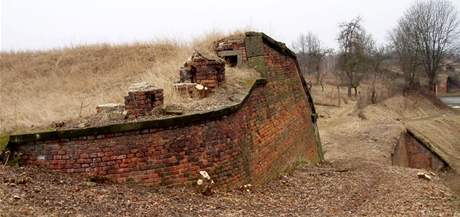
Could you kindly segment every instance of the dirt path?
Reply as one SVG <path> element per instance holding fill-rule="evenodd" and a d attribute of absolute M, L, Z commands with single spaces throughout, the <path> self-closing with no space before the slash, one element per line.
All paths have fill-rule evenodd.
<path fill-rule="evenodd" d="M 370 105 L 363 109 L 357 109 L 356 101 L 352 101 L 340 107 L 330 106 L 316 106 L 320 116 L 323 118 L 319 120 L 319 127 L 325 153 L 326 160 L 330 162 L 340 162 L 340 164 L 348 164 L 367 171 L 370 161 L 378 168 L 384 170 L 388 169 L 392 170 L 396 168 L 391 166 L 391 153 L 401 134 L 404 130 L 403 120 L 404 121 L 416 118 L 418 119 L 426 117 L 430 115 L 442 115 L 437 108 L 423 100 L 415 99 L 415 103 L 411 106 L 405 105 L 411 101 L 403 98 L 404 103 L 401 103 L 401 97 L 392 99 L 387 102 L 375 105 Z M 458 175 L 452 174 L 438 174 L 442 176 L 443 183 L 437 185 L 447 185 L 450 187 L 449 192 L 454 195 L 451 204 L 455 208 L 458 215 L 460 212 L 460 204 L 458 183 L 451 183 L 459 181 Z M 404 186 L 397 182 L 394 182 L 394 188 L 412 188 L 415 183 L 408 183 Z M 415 169 L 405 168 L 397 168 L 401 173 L 410 173 Z M 396 179 L 403 174 L 393 174 L 395 177 L 386 177 L 384 178 Z M 379 185 L 382 180 L 374 180 L 373 184 Z M 410 195 L 400 194 L 399 197 L 407 197 Z M 393 195 L 389 194 L 387 199 L 391 199 Z M 374 195 L 368 199 L 373 200 Z"/>
<path fill-rule="evenodd" d="M 402 123 L 396 120 L 370 120 L 365 116 L 356 111 L 356 102 L 352 101 L 339 107 L 334 107 L 316 106 L 320 115 L 319 124 L 320 133 L 325 151 L 325 157 L 327 161 L 360 159 L 367 160 L 387 165 L 391 165 L 391 152 L 398 139 L 403 128 Z"/>

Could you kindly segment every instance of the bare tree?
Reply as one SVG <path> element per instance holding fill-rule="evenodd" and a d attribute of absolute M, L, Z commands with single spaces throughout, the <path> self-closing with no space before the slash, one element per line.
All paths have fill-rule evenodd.
<path fill-rule="evenodd" d="M 316 75 L 316 83 L 321 85 L 324 90 L 323 83 L 323 79 L 325 78 L 326 74 L 328 71 L 326 67 L 328 66 L 324 63 L 326 56 L 333 53 L 333 51 L 332 49 L 322 48 L 321 49 L 314 53 L 313 52 L 310 58 L 314 60 L 312 62 L 315 69 Z"/>
<path fill-rule="evenodd" d="M 405 83 L 405 89 L 411 89 L 419 87 L 419 78 L 418 73 L 420 69 L 420 55 L 418 52 L 417 46 L 411 36 L 408 30 L 408 26 L 402 21 L 400 21 L 397 27 L 390 33 L 392 48 L 397 56 L 400 68 L 404 75 Z"/>
<path fill-rule="evenodd" d="M 340 31 L 338 41 L 340 46 L 340 50 L 338 62 L 338 67 L 343 74 L 343 76 L 347 82 L 348 88 L 348 96 L 351 96 L 351 89 L 353 88 L 355 92 L 355 97 L 357 94 L 357 88 L 359 87 L 360 83 L 368 69 L 367 60 L 369 53 L 368 45 L 372 39 L 367 34 L 361 24 L 361 18 L 358 17 L 349 22 L 343 23 L 339 25 Z"/>
<path fill-rule="evenodd" d="M 383 81 L 384 79 L 385 68 L 384 63 L 385 60 L 389 59 L 389 55 L 386 48 L 382 46 L 380 47 L 376 47 L 374 42 L 371 42 L 369 46 L 370 46 L 370 56 L 369 60 L 370 70 L 368 76 L 369 74 L 369 79 L 371 87 L 371 103 L 374 104 L 377 102 L 377 82 L 379 81 Z"/>
<path fill-rule="evenodd" d="M 405 37 L 395 39 L 399 40 L 403 40 L 411 46 L 415 46 L 415 51 L 411 51 L 418 59 L 422 65 L 428 79 L 430 89 L 435 92 L 438 73 L 442 62 L 446 56 L 454 47 L 458 39 L 459 33 L 458 29 L 459 27 L 458 15 L 456 10 L 452 3 L 446 0 L 429 0 L 416 3 L 406 11 L 405 15 L 401 19 L 398 24 L 397 31 Z"/>
<path fill-rule="evenodd" d="M 340 87 L 342 84 L 342 79 L 341 75 L 337 69 L 337 63 L 338 59 L 336 54 L 335 54 L 333 50 L 332 50 L 324 57 L 323 66 L 324 70 L 324 74 L 328 73 L 333 75 L 335 79 L 335 84 L 337 91 L 337 97 L 338 101 L 337 106 L 341 107 L 341 100 Z M 323 83 L 322 81 L 321 84 Z"/>
<path fill-rule="evenodd" d="M 322 52 L 321 43 L 318 37 L 314 34 L 310 32 L 306 34 L 307 49 L 308 47 L 307 54 L 308 73 L 318 72 L 319 70 L 319 65 L 321 61 L 321 54 Z"/>
<path fill-rule="evenodd" d="M 333 56 L 333 52 L 332 48 L 327 50 L 323 50 L 323 53 L 322 51 L 318 60 L 320 61 L 317 66 L 316 68 L 317 70 L 315 74 L 316 80 L 316 84 L 319 84 L 324 92 L 325 88 L 325 79 L 328 74 L 334 73 L 335 69 L 335 62 L 330 58 L 335 56 Z"/>
<path fill-rule="evenodd" d="M 308 48 L 307 42 L 306 35 L 302 34 L 300 34 L 296 41 L 292 44 L 292 46 L 296 52 L 297 54 L 298 60 L 301 70 L 305 76 L 308 70 L 308 66 L 307 62 L 308 56 L 307 52 Z"/>
<path fill-rule="evenodd" d="M 310 32 L 306 34 L 300 34 L 297 40 L 293 45 L 294 49 L 296 50 L 300 66 L 304 74 L 316 73 L 316 83 L 319 83 L 321 78 L 321 70 L 320 72 L 321 63 L 324 57 L 330 50 L 322 48 L 319 38 L 314 34 Z"/>

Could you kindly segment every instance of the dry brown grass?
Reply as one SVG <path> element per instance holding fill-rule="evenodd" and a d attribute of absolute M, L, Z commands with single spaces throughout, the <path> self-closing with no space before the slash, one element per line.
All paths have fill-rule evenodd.
<path fill-rule="evenodd" d="M 99 104 L 111 102 L 117 102 L 121 103 L 129 85 L 135 82 L 144 81 L 152 82 L 157 86 L 165 89 L 165 105 L 181 100 L 174 92 L 171 84 L 179 79 L 178 69 L 191 55 L 195 48 L 206 54 L 210 54 L 213 41 L 225 36 L 219 33 L 213 33 L 197 39 L 190 43 L 186 43 L 170 40 L 159 40 L 148 43 L 139 43 L 124 45 L 101 45 L 85 46 L 55 50 L 35 52 L 0 53 L 0 99 L 1 103 L 0 112 L 0 131 L 11 132 L 30 127 L 47 125 L 54 121 L 60 121 L 89 115 L 95 112 L 95 107 Z"/>
<path fill-rule="evenodd" d="M 329 73 L 324 77 L 323 87 L 319 84 L 313 83 L 312 90 L 311 90 L 314 100 L 315 104 L 319 105 L 328 106 L 339 106 L 339 94 L 340 93 L 340 104 L 347 104 L 349 100 L 356 101 L 358 108 L 363 108 L 371 104 L 372 104 L 372 87 L 371 82 L 373 81 L 365 80 L 361 81 L 360 85 L 358 88 L 358 93 L 355 97 L 353 89 L 352 91 L 352 95 L 350 98 L 348 95 L 348 89 L 346 85 L 342 84 L 340 87 L 340 92 L 337 89 L 337 80 L 333 75 Z M 375 81 L 375 103 L 378 103 L 382 101 L 403 92 L 402 91 L 399 79 L 398 81 L 387 78 L 386 79 Z M 308 75 L 304 77 L 308 81 L 315 81 L 315 75 Z"/>

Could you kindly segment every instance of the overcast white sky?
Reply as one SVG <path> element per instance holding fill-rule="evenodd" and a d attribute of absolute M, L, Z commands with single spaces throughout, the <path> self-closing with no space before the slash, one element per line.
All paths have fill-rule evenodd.
<path fill-rule="evenodd" d="M 83 44 L 89 44 L 102 42 L 111 43 L 122 43 L 138 41 L 146 41 L 158 38 L 172 38 L 184 40 L 199 36 L 211 31 L 230 31 L 235 29 L 248 28 L 265 32 L 273 37 L 290 45 L 300 33 L 310 31 L 316 33 L 325 45 L 331 47 L 336 47 L 337 25 L 342 22 L 360 15 L 364 20 L 364 26 L 380 44 L 387 39 L 387 33 L 396 23 L 398 19 L 403 13 L 415 0 L 267 0 L 260 1 L 242 0 L 229 0 L 225 1 L 207 0 L 182 1 L 176 0 L 163 0 L 159 1 L 147 0 L 0 0 L 0 30 L 1 42 L 0 46 L 2 51 L 46 49 Z M 460 1 L 453 1 L 457 8 L 460 8 Z"/>

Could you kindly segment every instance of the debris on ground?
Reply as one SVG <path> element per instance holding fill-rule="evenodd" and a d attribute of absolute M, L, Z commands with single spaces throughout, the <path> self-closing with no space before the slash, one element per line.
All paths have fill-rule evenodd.
<path fill-rule="evenodd" d="M 450 202 L 455 199 L 449 189 L 442 184 L 440 179 L 435 177 L 429 182 L 420 182 L 416 174 L 420 171 L 416 169 L 383 166 L 363 160 L 364 161 L 338 161 L 314 166 L 302 165 L 290 175 L 262 186 L 246 186 L 249 192 L 240 190 L 228 191 L 221 189 L 213 190 L 213 194 L 205 197 L 191 188 L 156 188 L 147 186 L 90 182 L 80 176 L 50 172 L 36 168 L 25 168 L 4 166 L 0 166 L 0 179 L 8 179 L 23 175 L 33 181 L 20 185 L 10 186 L 6 183 L 0 183 L 0 216 L 166 216 L 362 216 L 452 216 L 455 211 Z M 13 199 L 16 195 L 20 199 Z"/>
<path fill-rule="evenodd" d="M 424 179 L 430 181 L 432 180 L 432 177 L 426 173 L 422 172 L 419 172 L 418 174 L 417 172 L 417 176 L 422 179 Z"/>

